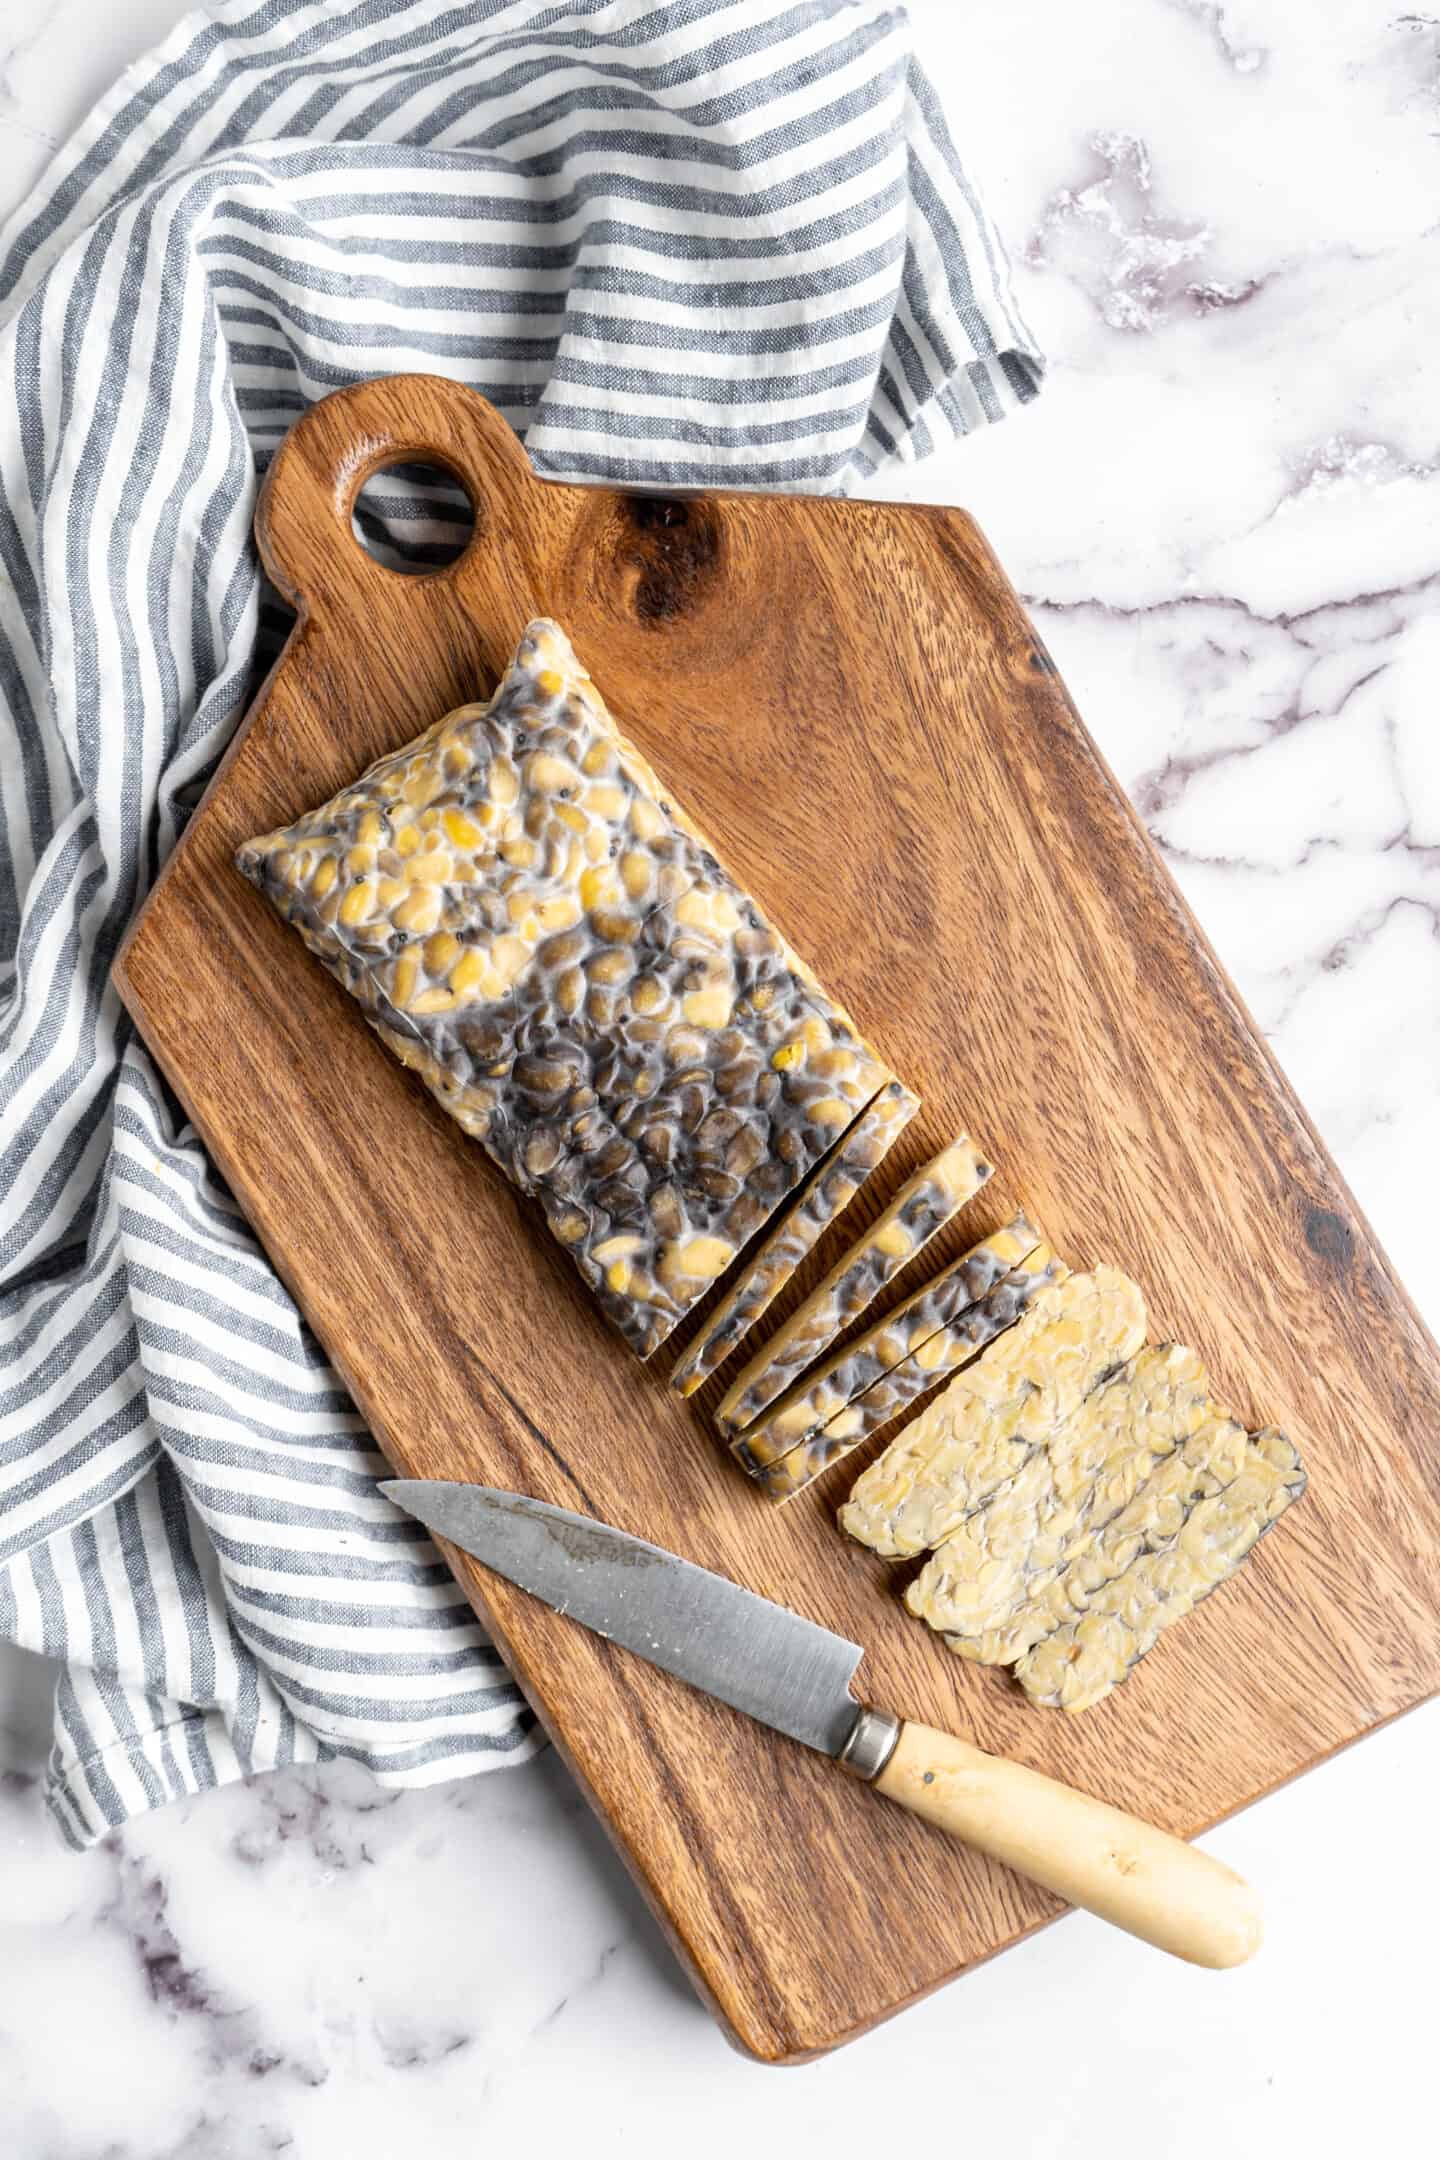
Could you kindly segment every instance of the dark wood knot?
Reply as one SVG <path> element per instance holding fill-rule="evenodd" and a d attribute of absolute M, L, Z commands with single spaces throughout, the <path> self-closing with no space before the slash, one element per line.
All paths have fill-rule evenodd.
<path fill-rule="evenodd" d="M 635 615 L 642 623 L 665 624 L 694 609 L 708 594 L 721 573 L 722 528 L 715 506 L 702 501 L 671 497 L 627 497 L 622 504 L 623 528 L 617 535 L 613 554 Z"/>
<path fill-rule="evenodd" d="M 1305 1209 L 1304 1224 L 1306 1242 L 1314 1253 L 1337 1269 L 1348 1269 L 1354 1252 L 1354 1233 L 1341 1217 L 1332 1211 L 1312 1206 Z"/>

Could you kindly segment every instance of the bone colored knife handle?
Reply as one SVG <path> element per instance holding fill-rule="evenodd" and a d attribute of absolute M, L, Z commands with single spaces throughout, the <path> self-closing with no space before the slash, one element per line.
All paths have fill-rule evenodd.
<path fill-rule="evenodd" d="M 1258 1899 L 1248 1885 L 1224 1864 L 1172 1835 L 1014 1762 L 992 1756 L 955 1737 L 916 1723 L 905 1723 L 892 1753 L 872 1781 L 877 1791 L 1066 1899 L 1164 1951 L 1198 1965 L 1221 1969 L 1242 1964 L 1258 1949 L 1263 1931 Z"/>

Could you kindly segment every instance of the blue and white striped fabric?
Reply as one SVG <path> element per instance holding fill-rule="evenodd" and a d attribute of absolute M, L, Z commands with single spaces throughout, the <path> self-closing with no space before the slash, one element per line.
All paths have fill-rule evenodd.
<path fill-rule="evenodd" d="M 471 383 L 508 414 L 544 472 L 640 483 L 836 489 L 1030 398 L 1041 362 L 1011 303 L 1001 252 L 912 57 L 904 10 L 860 0 L 513 0 L 234 1 L 190 17 L 104 100 L 0 238 L 0 1633 L 62 1660 L 48 1797 L 60 1828 L 77 1845 L 166 1798 L 281 1763 L 347 1754 L 390 1782 L 419 1782 L 523 1759 L 534 1739 L 517 1693 L 427 1540 L 374 1493 L 375 1447 L 118 1009 L 107 975 L 120 936 L 213 768 L 285 618 L 263 584 L 249 534 L 257 480 L 292 418 L 321 393 L 374 374 L 425 367 Z M 390 543 L 423 559 L 444 516 L 403 484 L 377 500 Z"/>

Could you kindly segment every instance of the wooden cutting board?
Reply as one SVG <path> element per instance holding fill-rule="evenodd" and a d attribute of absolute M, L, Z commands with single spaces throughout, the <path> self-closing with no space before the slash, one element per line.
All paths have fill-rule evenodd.
<path fill-rule="evenodd" d="M 116 972 L 125 1002 L 399 1473 L 494 1482 L 595 1514 L 715 1567 L 867 1645 L 861 1680 L 873 1701 L 956 1731 L 1191 1835 L 1440 1686 L 1440 1357 L 1088 736 L 1013 592 L 971 519 L 957 510 L 734 496 L 653 499 L 540 483 L 496 412 L 448 381 L 402 376 L 330 396 L 295 427 L 271 468 L 256 524 L 267 567 L 301 614 L 287 647 L 133 930 Z M 528 618 L 542 612 L 565 624 L 621 724 L 927 1107 L 877 1182 L 884 1187 L 966 1121 L 1002 1166 L 941 1252 L 960 1249 L 1022 1202 L 1074 1266 L 1119 1262 L 1144 1286 L 1156 1335 L 1195 1344 L 1237 1415 L 1286 1425 L 1305 1453 L 1311 1489 L 1232 1584 L 1172 1633 L 1114 1697 L 1077 1719 L 1030 1709 L 1002 1675 L 961 1664 L 898 1605 L 898 1574 L 841 1539 L 831 1517 L 862 1456 L 777 1513 L 732 1468 L 696 1403 L 684 1404 L 612 1337 L 533 1215 L 383 1049 L 349 1001 L 231 866 L 235 844 L 308 808 L 456 703 L 488 692 Z M 829 1765 L 613 1649 L 453 1553 L 449 1557 L 712 2006 L 740 2046 L 767 2060 L 797 2060 L 850 2037 L 1052 1917 L 1056 1902 L 849 1782 Z M 421 455 L 452 467 L 476 503 L 476 536 L 457 564 L 422 579 L 390 573 L 352 539 L 352 501 L 379 466 Z"/>

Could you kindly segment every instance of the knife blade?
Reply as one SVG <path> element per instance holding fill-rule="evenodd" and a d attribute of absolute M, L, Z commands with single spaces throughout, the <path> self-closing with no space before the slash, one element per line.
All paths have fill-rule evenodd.
<path fill-rule="evenodd" d="M 1260 1945 L 1260 1909 L 1248 1885 L 1220 1862 L 1162 1830 L 1015 1762 L 987 1754 L 964 1740 L 858 1702 L 851 1688 L 864 1653 L 860 1646 L 714 1572 L 607 1524 L 534 1498 L 480 1485 L 424 1480 L 382 1482 L 380 1490 L 433 1532 L 562 1615 L 787 1737 L 823 1754 L 889 1798 L 1077 1905 L 1188 1962 L 1219 1968 L 1242 1964 Z"/>
<path fill-rule="evenodd" d="M 430 1481 L 393 1482 L 381 1489 L 420 1521 L 553 1608 L 664 1670 L 813 1749 L 839 1756 L 861 1711 L 850 1688 L 863 1654 L 859 1646 L 658 1546 L 544 1502 L 488 1487 Z"/>

